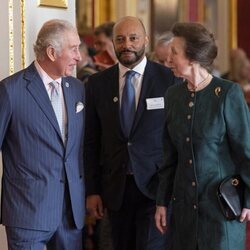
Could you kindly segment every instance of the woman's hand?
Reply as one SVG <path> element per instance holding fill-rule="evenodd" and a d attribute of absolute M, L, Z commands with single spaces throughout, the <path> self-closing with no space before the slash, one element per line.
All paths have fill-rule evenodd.
<path fill-rule="evenodd" d="M 158 206 L 156 207 L 155 220 L 157 229 L 163 234 L 166 232 L 167 228 L 167 208 L 163 206 Z"/>
<path fill-rule="evenodd" d="M 240 218 L 240 222 L 246 222 L 250 221 L 250 209 L 244 208 L 243 208 Z"/>

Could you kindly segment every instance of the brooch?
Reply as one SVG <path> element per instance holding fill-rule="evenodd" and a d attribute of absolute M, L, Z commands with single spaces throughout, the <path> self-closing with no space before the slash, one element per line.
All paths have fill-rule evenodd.
<path fill-rule="evenodd" d="M 221 87 L 216 87 L 214 91 L 216 96 L 219 97 L 219 96 L 221 92 Z"/>

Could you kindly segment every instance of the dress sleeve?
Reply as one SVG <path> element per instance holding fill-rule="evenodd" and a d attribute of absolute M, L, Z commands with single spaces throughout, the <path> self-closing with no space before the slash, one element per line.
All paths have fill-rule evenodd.
<path fill-rule="evenodd" d="M 165 117 L 163 137 L 164 155 L 164 159 L 162 167 L 160 169 L 158 174 L 159 178 L 159 182 L 157 192 L 157 197 L 156 199 L 157 205 L 162 206 L 167 206 L 170 202 L 173 190 L 174 180 L 175 173 L 177 164 L 177 157 L 178 159 L 177 151 L 173 143 L 169 134 L 168 128 L 168 124 L 170 119 L 171 113 L 170 115 L 171 106 L 169 100 L 170 95 L 168 90 L 165 96 L 165 105 L 166 103 L 165 112 Z"/>
<path fill-rule="evenodd" d="M 245 200 L 244 207 L 250 208 L 250 121 L 249 110 L 244 98 L 243 92 L 241 88 L 238 84 L 234 84 L 229 90 L 226 96 L 225 101 L 225 106 L 224 111 L 227 133 L 232 151 L 233 156 L 235 156 L 237 160 L 237 164 L 239 164 L 240 174 L 243 180 L 246 185 L 245 194 Z"/>

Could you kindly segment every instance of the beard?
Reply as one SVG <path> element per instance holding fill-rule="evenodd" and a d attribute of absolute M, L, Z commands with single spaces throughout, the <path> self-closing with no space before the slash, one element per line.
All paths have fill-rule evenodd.
<path fill-rule="evenodd" d="M 144 57 L 145 51 L 145 47 L 143 47 L 138 51 L 134 51 L 127 49 L 125 49 L 121 51 L 115 51 L 116 55 L 118 59 L 121 64 L 127 67 L 130 67 L 135 65 L 139 62 L 140 62 L 143 57 Z M 128 52 L 133 53 L 134 56 L 130 56 L 127 58 L 123 58 L 123 53 L 127 53 Z"/>

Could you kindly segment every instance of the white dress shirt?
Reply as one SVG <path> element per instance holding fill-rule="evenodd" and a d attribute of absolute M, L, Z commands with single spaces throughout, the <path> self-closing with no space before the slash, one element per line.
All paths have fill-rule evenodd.
<path fill-rule="evenodd" d="M 36 60 L 35 62 L 35 66 L 44 84 L 46 90 L 48 94 L 50 101 L 51 99 L 51 92 L 52 88 L 50 84 L 52 81 L 56 81 L 57 82 L 59 86 L 58 89 L 57 88 L 60 97 L 62 106 L 63 114 L 63 124 L 64 128 L 67 128 L 67 116 L 65 104 L 63 92 L 61 84 L 62 82 L 62 78 L 60 78 L 53 80 L 42 68 Z M 67 130 L 68 129 L 64 130 L 67 131 Z M 63 139 L 65 139 L 64 137 Z"/>
<path fill-rule="evenodd" d="M 135 75 L 131 80 L 133 85 L 135 89 L 136 104 L 136 108 L 137 108 L 139 100 L 141 89 L 143 77 L 147 61 L 146 57 L 144 57 L 142 61 L 132 69 L 133 71 L 137 72 L 136 73 Z M 121 102 L 123 91 L 123 89 L 125 84 L 125 80 L 126 72 L 130 70 L 131 70 L 131 69 L 128 68 L 119 63 L 119 91 L 120 99 L 119 97 L 120 103 L 121 106 Z"/>

